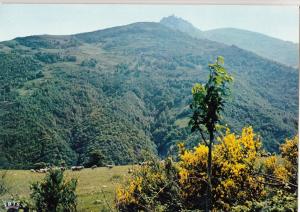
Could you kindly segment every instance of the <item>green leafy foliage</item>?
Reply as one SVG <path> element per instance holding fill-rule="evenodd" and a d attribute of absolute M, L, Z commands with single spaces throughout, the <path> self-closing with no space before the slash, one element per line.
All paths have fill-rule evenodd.
<path fill-rule="evenodd" d="M 198 130 L 202 133 L 203 129 L 203 125 L 210 134 L 216 131 L 216 126 L 220 121 L 220 114 L 224 109 L 225 98 L 229 90 L 227 84 L 232 81 L 232 77 L 227 73 L 226 69 L 222 66 L 224 63 L 224 57 L 219 56 L 215 64 L 209 64 L 210 72 L 208 82 L 203 86 L 202 84 L 198 83 L 195 84 L 192 89 L 193 100 L 190 106 L 193 111 L 193 115 L 190 121 L 190 125 L 192 126 L 192 132 Z M 204 143 L 205 141 L 208 139 L 204 139 Z"/>
<path fill-rule="evenodd" d="M 92 151 L 88 153 L 88 160 L 85 164 L 85 166 L 90 167 L 92 167 L 94 165 L 98 166 L 102 166 L 104 165 L 106 161 L 105 162 L 105 157 L 103 153 L 99 150 L 92 150 Z"/>
<path fill-rule="evenodd" d="M 35 207 L 37 211 L 54 212 L 59 211 L 72 212 L 76 211 L 76 201 L 77 197 L 75 193 L 76 188 L 77 184 L 77 180 L 73 179 L 67 181 L 64 179 L 64 175 L 62 171 L 57 169 L 58 170 L 50 170 L 50 171 L 42 182 L 33 183 L 31 187 L 32 192 L 31 197 L 35 203 Z"/>
<path fill-rule="evenodd" d="M 193 111 L 193 115 L 189 123 L 192 127 L 191 130 L 192 132 L 197 131 L 196 130 L 200 132 L 202 139 L 208 148 L 207 165 L 207 179 L 206 202 L 206 211 L 211 210 L 212 192 L 212 152 L 213 145 L 215 141 L 215 134 L 217 130 L 216 124 L 220 123 L 221 117 L 221 113 L 224 109 L 225 98 L 229 91 L 228 84 L 232 81 L 232 77 L 228 74 L 227 70 L 223 67 L 224 63 L 224 59 L 222 56 L 218 56 L 216 62 L 213 64 L 209 64 L 210 73 L 207 83 L 203 86 L 199 83 L 195 84 L 192 89 L 193 100 L 190 106 Z M 209 139 L 205 138 L 204 134 L 208 134 Z"/>

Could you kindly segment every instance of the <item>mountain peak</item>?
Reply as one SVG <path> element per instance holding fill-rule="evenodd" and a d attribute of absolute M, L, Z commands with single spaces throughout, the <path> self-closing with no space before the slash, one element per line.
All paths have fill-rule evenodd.
<path fill-rule="evenodd" d="M 163 17 L 160 21 L 160 23 L 169 27 L 176 28 L 177 30 L 181 28 L 186 29 L 192 29 L 194 30 L 195 28 L 191 23 L 181 18 L 174 15 L 174 14 L 167 17 Z"/>
<path fill-rule="evenodd" d="M 160 20 L 160 24 L 162 24 L 174 30 L 177 30 L 182 32 L 187 33 L 191 36 L 199 38 L 200 37 L 202 37 L 202 32 L 192 24 L 186 20 L 183 19 L 174 15 L 170 15 L 172 16 L 165 17 Z"/>

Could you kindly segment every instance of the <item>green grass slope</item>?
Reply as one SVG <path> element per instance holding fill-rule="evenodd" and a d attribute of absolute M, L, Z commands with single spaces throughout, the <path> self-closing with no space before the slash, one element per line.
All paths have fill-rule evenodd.
<path fill-rule="evenodd" d="M 86 169 L 79 171 L 73 172 L 69 170 L 65 172 L 66 179 L 74 178 L 78 179 L 78 183 L 76 193 L 78 197 L 77 202 L 77 208 L 79 212 L 83 212 L 87 211 L 94 212 L 103 210 L 104 211 L 110 211 L 110 208 L 114 208 L 115 190 L 119 184 L 127 179 L 128 173 L 128 169 L 132 169 L 132 166 L 117 166 L 110 169 L 105 167 L 93 169 Z M 33 173 L 28 170 L 9 170 L 6 174 L 6 180 L 9 185 L 9 193 L 4 196 L 0 196 L 0 200 L 6 201 L 10 200 L 11 195 L 21 199 L 30 199 L 30 185 L 35 182 L 42 180 L 46 175 L 42 173 Z M 1 206 L 0 209 L 1 212 Z"/>

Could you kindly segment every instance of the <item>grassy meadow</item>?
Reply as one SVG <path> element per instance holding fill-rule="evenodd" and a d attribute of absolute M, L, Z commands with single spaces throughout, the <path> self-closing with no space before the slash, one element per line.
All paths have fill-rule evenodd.
<path fill-rule="evenodd" d="M 113 210 L 113 205 L 115 188 L 128 176 L 128 169 L 132 168 L 132 166 L 117 166 L 110 169 L 105 167 L 102 167 L 94 169 L 90 169 L 90 168 L 79 171 L 74 171 L 66 170 L 65 173 L 66 178 L 77 178 L 78 180 L 77 190 L 76 190 L 78 197 L 78 211 L 109 211 Z M 8 170 L 6 179 L 9 186 L 10 194 L 0 198 L 4 200 L 8 200 L 10 195 L 17 195 L 22 198 L 29 198 L 30 194 L 30 184 L 36 181 L 40 181 L 46 175 L 42 173 L 34 173 L 27 170 Z"/>

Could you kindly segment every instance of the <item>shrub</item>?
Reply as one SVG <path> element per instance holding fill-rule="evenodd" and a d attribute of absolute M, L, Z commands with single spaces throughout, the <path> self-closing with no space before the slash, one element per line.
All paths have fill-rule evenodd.
<path fill-rule="evenodd" d="M 183 145 L 180 145 L 180 161 L 175 164 L 169 160 L 164 163 L 155 162 L 141 167 L 136 170 L 126 186 L 118 189 L 116 198 L 117 208 L 121 211 L 136 211 L 140 210 L 145 211 L 177 211 L 182 209 L 195 210 L 199 209 L 203 211 L 206 207 L 207 171 L 207 161 L 208 147 L 200 144 L 192 150 L 186 150 Z M 260 141 L 255 135 L 251 127 L 243 128 L 241 136 L 238 136 L 228 130 L 223 138 L 218 138 L 218 143 L 214 145 L 212 153 L 213 160 L 212 167 L 212 207 L 214 210 L 227 211 L 234 207 L 248 207 L 246 201 L 254 202 L 264 198 L 266 194 L 264 177 L 258 174 L 258 170 L 257 161 L 260 156 Z"/>
<path fill-rule="evenodd" d="M 271 185 L 276 188 L 280 187 L 288 192 L 293 193 L 297 191 L 297 182 L 298 160 L 298 136 L 291 139 L 287 139 L 284 144 L 281 145 L 280 149 L 281 157 L 277 156 L 273 156 L 267 157 L 263 164 L 266 177 Z"/>
<path fill-rule="evenodd" d="M 96 67 L 97 61 L 96 60 L 92 58 L 93 59 L 87 59 L 82 61 L 80 65 L 84 67 L 90 67 L 91 68 Z"/>
<path fill-rule="evenodd" d="M 35 57 L 39 60 L 45 63 L 50 64 L 51 64 L 62 61 L 61 55 L 58 53 L 49 53 L 43 52 L 39 52 L 35 54 Z"/>
<path fill-rule="evenodd" d="M 64 61 L 71 62 L 76 62 L 77 58 L 77 57 L 72 55 L 68 55 L 64 57 Z"/>
<path fill-rule="evenodd" d="M 32 194 L 31 192 L 31 197 L 33 200 L 37 211 L 54 212 L 58 211 L 71 212 L 76 211 L 76 201 L 77 197 L 75 193 L 76 188 L 77 184 L 77 180 L 73 179 L 69 181 L 64 180 L 64 175 L 62 171 L 57 169 L 51 169 L 42 182 L 33 183 L 31 186 Z"/>
<path fill-rule="evenodd" d="M 179 211 L 182 207 L 180 196 L 180 188 L 178 182 L 178 173 L 177 169 L 172 161 L 169 159 L 164 163 L 160 162 L 156 160 L 153 160 L 145 165 L 138 167 L 134 172 L 127 185 L 123 187 L 119 187 L 117 190 L 116 201 L 117 210 L 121 211 Z"/>
<path fill-rule="evenodd" d="M 33 166 L 34 169 L 42 169 L 47 167 L 49 165 L 47 163 L 43 162 L 37 162 L 39 163 L 35 163 Z"/>
<path fill-rule="evenodd" d="M 219 137 L 219 144 L 215 144 L 212 154 L 213 159 L 212 166 L 212 208 L 220 210 L 229 210 L 232 206 L 241 204 L 247 200 L 255 200 L 264 196 L 264 178 L 255 174 L 256 173 L 255 166 L 259 153 L 260 142 L 255 136 L 251 127 L 243 129 L 241 137 L 236 135 L 227 130 L 226 134 L 221 140 Z M 207 176 L 206 172 L 207 168 L 207 161 L 208 147 L 201 144 L 192 151 L 182 149 L 180 157 L 180 181 L 186 206 L 191 209 L 205 209 L 205 193 L 207 185 Z"/>
<path fill-rule="evenodd" d="M 92 151 L 88 153 L 88 160 L 85 164 L 86 167 L 93 167 L 91 166 L 95 165 L 99 167 L 104 166 L 104 163 L 106 160 L 105 156 L 100 150 L 96 149 L 97 150 L 92 150 Z"/>
<path fill-rule="evenodd" d="M 295 185 L 297 185 L 297 181 L 298 163 L 298 143 L 299 139 L 298 136 L 295 136 L 295 137 L 291 139 L 287 139 L 284 144 L 281 145 L 280 150 L 282 156 L 284 160 L 284 163 L 285 167 L 288 171 L 289 178 L 289 182 Z"/>
<path fill-rule="evenodd" d="M 297 211 L 297 195 L 295 194 L 290 194 L 282 191 L 282 190 L 278 190 L 274 192 L 270 192 L 268 196 L 265 200 L 259 201 L 246 201 L 244 205 L 240 205 L 232 207 L 230 211 L 238 212 L 242 212 L 263 211 L 273 211 L 284 212 L 291 211 L 289 212 Z"/>
<path fill-rule="evenodd" d="M 44 75 L 42 71 L 40 71 L 36 74 L 36 78 L 40 78 L 44 77 Z"/>

